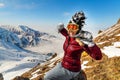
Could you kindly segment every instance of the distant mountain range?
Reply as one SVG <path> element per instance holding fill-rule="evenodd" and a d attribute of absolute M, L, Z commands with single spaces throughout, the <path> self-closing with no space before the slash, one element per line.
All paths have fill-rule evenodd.
<path fill-rule="evenodd" d="M 56 54 L 55 52 L 59 52 L 57 48 L 61 41 L 61 39 L 53 35 L 51 35 L 47 33 L 35 30 L 26 26 L 20 25 L 18 26 L 2 25 L 0 27 L 0 69 L 0 80 L 1 80 L 1 77 L 3 74 L 4 80 L 11 80 L 16 76 L 21 74 L 27 71 L 33 67 L 38 64 L 40 64 L 47 61 L 48 60 L 52 58 L 52 56 Z"/>
<path fill-rule="evenodd" d="M 41 39 L 41 37 L 46 35 L 46 36 L 55 38 L 56 37 L 47 33 L 38 31 L 28 27 L 28 26 L 21 25 L 17 26 L 3 25 L 1 25 L 0 28 L 0 39 L 1 45 L 6 46 L 4 47 L 9 48 L 14 46 L 15 47 L 16 46 L 18 48 L 24 48 L 30 46 L 36 46 L 43 40 L 44 41 L 48 41 L 46 40 Z"/>

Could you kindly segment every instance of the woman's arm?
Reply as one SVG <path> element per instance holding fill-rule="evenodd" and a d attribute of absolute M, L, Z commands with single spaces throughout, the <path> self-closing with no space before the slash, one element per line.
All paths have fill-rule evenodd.
<path fill-rule="evenodd" d="M 102 58 L 102 54 L 100 49 L 95 43 L 94 46 L 90 47 L 87 45 L 84 46 L 84 50 L 93 58 L 96 60 L 101 60 Z"/>
<path fill-rule="evenodd" d="M 81 39 L 79 39 L 83 44 L 84 42 L 84 46 L 83 47 L 86 52 L 93 58 L 97 60 L 100 60 L 102 58 L 102 54 L 100 48 L 93 42 L 92 38 L 93 38 L 91 33 L 87 31 L 81 31 L 81 32 L 78 37 Z"/>
<path fill-rule="evenodd" d="M 57 29 L 58 27 L 58 32 L 59 32 L 64 36 L 66 36 L 64 37 L 68 36 L 68 32 L 67 31 L 64 27 L 64 24 L 60 23 L 59 25 L 58 23 Z"/>

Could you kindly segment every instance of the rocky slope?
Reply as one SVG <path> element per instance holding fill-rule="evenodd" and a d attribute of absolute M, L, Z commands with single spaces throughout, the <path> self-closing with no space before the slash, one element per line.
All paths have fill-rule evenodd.
<path fill-rule="evenodd" d="M 109 55 L 105 55 L 104 52 L 103 52 L 103 56 L 102 60 L 98 61 L 91 59 L 90 56 L 86 55 L 83 55 L 82 58 L 82 63 L 83 61 L 87 61 L 89 62 L 85 65 L 88 66 L 92 66 L 88 68 L 85 68 L 84 71 L 85 71 L 87 78 L 87 80 L 120 80 L 120 56 L 109 57 Z M 46 72 L 51 69 L 60 61 L 61 61 L 61 57 L 55 55 L 54 54 L 53 59 L 52 59 L 48 61 L 43 64 L 39 64 L 34 67 L 34 68 L 20 76 L 18 76 L 12 80 L 30 80 L 28 79 L 33 80 L 43 80 L 43 77 L 45 73 Z M 98 35 L 94 40 L 101 49 L 103 51 L 103 49 L 106 47 L 113 46 L 115 42 L 120 42 L 120 18 L 119 20 L 116 24 L 109 28 L 105 30 L 98 34 Z M 114 46 L 115 48 L 120 49 L 120 45 L 116 46 Z M 87 53 L 82 53 L 85 54 Z M 115 54 L 114 52 L 113 54 Z"/>
<path fill-rule="evenodd" d="M 98 34 L 99 35 L 95 38 L 95 42 L 99 45 L 99 47 L 103 48 L 104 46 L 108 46 L 113 45 L 114 42 L 120 42 L 120 18 L 117 23 L 111 27 L 105 30 Z"/>
<path fill-rule="evenodd" d="M 88 64 L 86 65 L 91 66 L 93 67 L 91 68 L 85 69 L 85 71 L 87 75 L 87 79 L 90 80 L 120 80 L 120 56 L 116 56 L 110 57 L 110 53 L 111 55 L 116 55 L 118 54 L 120 55 L 119 51 L 115 51 L 118 50 L 120 50 L 120 43 L 119 45 L 120 41 L 120 18 L 117 23 L 111 27 L 105 30 L 98 34 L 98 35 L 94 40 L 101 49 L 103 53 L 103 57 L 102 60 L 98 61 L 97 61 L 90 59 L 89 60 Z M 105 53 L 105 49 L 108 49 L 107 51 L 109 53 Z M 109 50 L 113 48 L 114 48 L 112 52 L 112 54 L 111 54 L 111 50 Z M 89 59 L 86 56 L 87 60 Z M 107 48 L 111 48 L 109 49 Z"/>

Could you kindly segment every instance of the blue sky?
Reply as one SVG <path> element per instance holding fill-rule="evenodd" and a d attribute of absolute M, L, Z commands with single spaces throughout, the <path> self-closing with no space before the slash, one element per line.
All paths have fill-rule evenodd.
<path fill-rule="evenodd" d="M 13 25 L 18 25 L 22 24 L 23 25 L 27 25 L 31 27 L 36 27 L 44 31 L 50 32 L 54 32 L 57 24 L 61 22 L 67 25 L 67 24 L 71 18 L 71 17 L 75 12 L 79 11 L 83 11 L 85 14 L 87 18 L 86 20 L 86 24 L 84 28 L 85 30 L 89 30 L 93 32 L 94 33 L 98 33 L 96 32 L 100 29 L 106 29 L 106 28 L 111 26 L 117 22 L 117 21 L 120 17 L 120 0 L 0 0 L 0 24 Z"/>

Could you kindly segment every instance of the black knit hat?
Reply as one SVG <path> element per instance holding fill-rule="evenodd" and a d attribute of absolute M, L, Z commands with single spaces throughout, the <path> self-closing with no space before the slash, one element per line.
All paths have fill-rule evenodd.
<path fill-rule="evenodd" d="M 72 19 L 68 22 L 70 23 L 77 24 L 79 26 L 79 30 L 82 30 L 80 29 L 84 26 L 86 17 L 85 18 L 84 12 L 80 11 L 81 12 L 76 12 L 72 17 Z"/>

